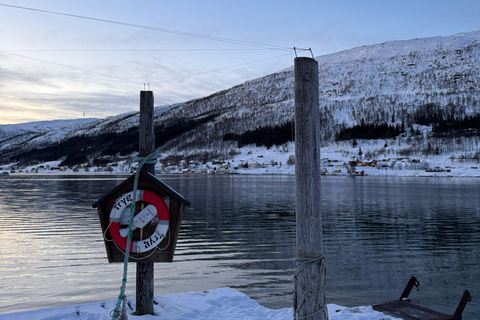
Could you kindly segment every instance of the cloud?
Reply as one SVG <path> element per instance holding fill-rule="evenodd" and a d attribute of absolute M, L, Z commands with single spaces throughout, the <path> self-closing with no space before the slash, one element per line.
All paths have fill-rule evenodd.
<path fill-rule="evenodd" d="M 85 46 L 90 48 L 129 49 L 152 49 L 153 51 L 111 51 L 107 52 L 43 51 L 0 53 L 0 59 L 9 62 L 0 68 L 0 111 L 3 116 L 0 123 L 16 123 L 26 121 L 78 118 L 84 113 L 89 117 L 105 117 L 139 109 L 139 91 L 149 88 L 146 83 L 155 94 L 155 105 L 169 105 L 203 97 L 234 86 L 249 80 L 278 71 L 290 66 L 289 57 L 279 60 L 267 60 L 260 63 L 244 64 L 255 61 L 269 58 L 283 53 L 272 51 L 243 51 L 239 52 L 224 50 L 188 50 L 193 48 L 230 49 L 232 44 L 206 43 L 197 39 L 184 38 L 174 40 L 172 35 L 134 30 L 123 33 L 108 31 L 88 38 L 84 33 L 67 35 L 63 33 L 54 35 L 47 41 L 62 39 L 65 45 L 73 49 Z M 166 49 L 178 48 L 186 51 L 155 51 L 155 48 Z"/>
<path fill-rule="evenodd" d="M 0 110 L 4 116 L 0 121 L 4 123 L 16 123 L 25 121 L 79 118 L 84 113 L 89 117 L 97 117 L 101 118 L 130 111 L 137 111 L 139 103 L 139 91 L 150 88 L 155 93 L 155 106 L 169 105 L 203 97 L 289 66 L 289 57 L 248 64 L 242 59 L 227 63 L 223 61 L 206 65 L 196 61 L 182 63 L 166 55 L 140 60 L 130 60 L 118 65 L 114 63 L 88 66 L 97 74 L 86 74 L 79 71 L 53 66 L 50 71 L 32 72 L 19 68 L 15 71 L 0 69 L 2 99 L 0 101 Z M 110 75 L 109 79 L 98 74 Z"/>
<path fill-rule="evenodd" d="M 41 120 L 66 119 L 73 119 L 82 117 L 84 111 L 87 117 L 92 117 L 101 118 L 122 113 L 129 111 L 136 111 L 139 107 L 139 96 L 138 92 L 128 94 L 90 93 L 65 92 L 61 94 L 41 94 L 34 92 L 23 92 L 18 95 L 12 95 L 8 97 L 0 99 L 0 113 L 2 114 L 1 123 L 17 123 L 26 121 Z"/>

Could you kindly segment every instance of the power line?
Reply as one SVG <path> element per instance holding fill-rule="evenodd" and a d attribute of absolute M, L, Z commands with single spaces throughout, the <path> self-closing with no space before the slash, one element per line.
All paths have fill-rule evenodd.
<path fill-rule="evenodd" d="M 0 6 L 46 13 L 96 21 L 121 25 L 138 28 L 181 35 L 231 43 L 255 47 L 256 48 L 242 49 L 239 48 L 235 49 L 196 48 L 184 49 L 62 49 L 54 50 L 56 49 L 4 50 L 0 50 L 0 52 L 28 59 L 72 69 L 77 70 L 115 79 L 119 81 L 138 84 L 143 84 L 143 82 L 134 81 L 120 78 L 105 74 L 100 73 L 93 71 L 71 66 L 26 56 L 12 52 L 51 52 L 55 51 L 62 52 L 138 52 L 171 51 L 216 51 L 239 50 L 287 50 L 291 53 L 285 55 L 259 60 L 202 72 L 175 78 L 161 81 L 159 82 L 166 82 L 198 75 L 215 72 L 259 62 L 274 59 L 288 55 L 291 55 L 292 48 L 233 39 L 199 34 L 141 25 L 97 18 L 78 15 L 58 12 L 28 7 L 18 6 L 0 3 Z M 94 81 L 103 81 L 100 79 L 90 79 Z"/>
<path fill-rule="evenodd" d="M 0 74 L 9 74 L 20 75 L 33 76 L 47 78 L 64 79 L 81 80 L 99 82 L 115 82 L 124 83 L 126 82 L 125 80 L 109 79 L 86 78 L 82 77 L 76 77 L 60 76 L 51 74 L 39 73 L 17 72 L 8 71 L 0 70 Z M 132 83 L 131 81 L 127 81 L 127 84 L 128 83 Z M 133 83 L 140 84 L 140 82 L 139 82 L 135 82 Z"/>
<path fill-rule="evenodd" d="M 274 50 L 286 50 L 291 51 L 290 47 L 281 46 L 254 42 L 234 39 L 187 32 L 155 27 L 136 24 L 117 21 L 105 19 L 72 14 L 53 11 L 34 8 L 0 3 L 0 6 L 32 11 L 52 14 L 65 16 L 96 21 L 120 25 L 150 30 L 160 32 L 173 34 L 191 37 L 200 38 L 210 40 L 256 47 L 260 47 L 269 49 Z"/>
<path fill-rule="evenodd" d="M 79 80 L 85 80 L 102 82 L 107 81 L 114 81 L 131 83 L 140 84 L 145 84 L 142 82 L 128 80 L 104 74 L 88 70 L 66 65 L 60 64 L 53 62 L 34 58 L 26 56 L 0 50 L 0 52 L 32 60 L 50 64 L 81 71 L 99 75 L 115 79 L 116 80 L 100 79 L 79 78 L 75 77 L 65 77 L 53 76 L 51 77 L 59 78 Z M 257 60 L 239 64 L 201 72 L 196 73 L 164 80 L 153 82 L 151 84 L 161 83 L 179 80 L 199 75 L 217 72 L 238 67 L 256 63 L 275 59 L 292 55 L 289 53 L 273 57 Z M 8 73 L 32 75 L 49 76 L 44 74 L 24 73 L 12 72 L 4 71 L 0 71 L 0 73 Z"/>
<path fill-rule="evenodd" d="M 194 76 L 199 75 L 216 72 L 229 69 L 246 65 L 265 61 L 279 58 L 287 56 L 290 56 L 290 53 L 286 54 L 284 54 L 279 56 L 263 59 L 244 63 L 222 68 L 216 69 L 211 70 L 197 73 L 179 77 L 169 79 L 155 82 L 152 84 L 173 81 L 190 77 Z"/>
<path fill-rule="evenodd" d="M 0 51 L 2 53 L 9 54 L 15 56 L 24 58 L 32 60 L 50 64 L 63 67 L 81 71 L 98 75 L 123 81 L 124 82 L 126 82 L 138 84 L 143 84 L 143 82 L 140 82 L 124 79 L 109 75 L 100 73 L 93 71 L 80 68 L 72 66 L 66 65 L 61 64 L 53 62 L 35 58 L 22 55 L 10 52 L 4 51 Z"/>
<path fill-rule="evenodd" d="M 182 49 L 175 48 L 171 49 L 13 49 L 15 50 L 7 49 L 0 49 L 0 51 L 9 52 L 166 52 L 199 51 L 262 51 L 271 50 L 273 49 L 263 48 L 226 48 L 186 48 Z"/>

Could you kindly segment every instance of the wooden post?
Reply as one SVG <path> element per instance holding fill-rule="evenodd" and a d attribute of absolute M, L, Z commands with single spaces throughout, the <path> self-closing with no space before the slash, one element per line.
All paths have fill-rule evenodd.
<path fill-rule="evenodd" d="M 326 268 L 323 254 L 322 233 L 322 222 L 320 184 L 320 125 L 318 63 L 312 58 L 299 57 L 294 60 L 294 72 L 295 82 L 294 86 L 295 102 L 295 135 L 296 215 L 296 259 L 294 309 L 295 315 L 298 319 L 306 319 L 310 320 L 317 319 L 323 320 L 328 319 L 325 297 L 325 284 Z"/>
<path fill-rule="evenodd" d="M 154 117 L 154 100 L 152 91 L 141 91 L 140 94 L 139 141 L 139 156 L 143 157 L 147 156 L 155 150 Z M 154 292 L 154 266 L 153 262 L 137 262 L 136 277 L 136 315 L 154 314 L 153 300 Z M 145 164 L 144 169 L 153 174 L 155 173 L 155 166 L 150 164 Z"/>

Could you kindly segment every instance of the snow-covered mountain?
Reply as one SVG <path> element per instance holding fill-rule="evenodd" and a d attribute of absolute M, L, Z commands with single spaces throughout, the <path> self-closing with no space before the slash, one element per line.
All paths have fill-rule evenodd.
<path fill-rule="evenodd" d="M 75 131 L 79 128 L 86 126 L 90 123 L 98 121 L 96 118 L 80 118 L 82 119 L 63 120 L 41 121 L 17 124 L 0 125 L 0 150 L 7 150 L 26 143 L 40 146 L 49 144 L 61 140 L 70 135 L 73 135 Z"/>
<path fill-rule="evenodd" d="M 394 142 L 405 147 L 395 150 L 404 154 L 433 152 L 446 153 L 458 151 L 476 152 L 480 127 L 475 122 L 480 119 L 480 96 L 478 90 L 480 82 L 480 30 L 451 36 L 395 41 L 360 47 L 315 58 L 319 64 L 319 86 L 323 145 L 333 146 L 353 143 L 347 138 L 371 139 L 367 131 L 396 130 L 394 134 L 377 133 L 383 139 L 391 139 L 385 146 Z M 155 115 L 157 147 L 166 161 L 176 161 L 182 158 L 202 161 L 230 156 L 238 151 L 238 147 L 250 143 L 267 145 L 280 144 L 292 139 L 294 97 L 293 92 L 293 67 L 264 77 L 252 80 L 206 97 L 170 106 L 156 108 Z M 90 161 L 125 156 L 137 150 L 137 134 L 138 113 L 133 112 L 100 120 L 69 124 L 48 130 L 43 126 L 23 125 L 22 130 L 15 130 L 7 126 L 0 126 L 0 163 L 56 160 L 63 157 L 67 165 Z M 372 150 L 372 156 L 382 152 Z"/>

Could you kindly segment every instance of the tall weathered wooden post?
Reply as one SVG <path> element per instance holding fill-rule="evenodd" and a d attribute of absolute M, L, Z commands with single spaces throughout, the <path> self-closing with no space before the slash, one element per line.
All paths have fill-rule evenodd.
<path fill-rule="evenodd" d="M 154 99 L 152 91 L 140 91 L 140 98 L 139 137 L 139 157 L 145 157 L 155 151 L 154 114 Z M 153 314 L 154 312 L 153 302 L 154 292 L 154 262 L 137 262 L 136 275 L 136 315 Z M 144 166 L 145 170 L 153 174 L 155 173 L 154 165 L 150 164 L 145 164 Z"/>
<path fill-rule="evenodd" d="M 322 234 L 322 221 L 320 187 L 320 125 L 318 64 L 313 58 L 295 57 L 294 66 L 295 122 L 295 140 L 296 210 L 296 257 L 294 306 L 295 318 L 312 320 L 317 319 L 324 320 L 328 318 L 325 296 L 325 288 L 326 266 L 323 253 Z"/>

